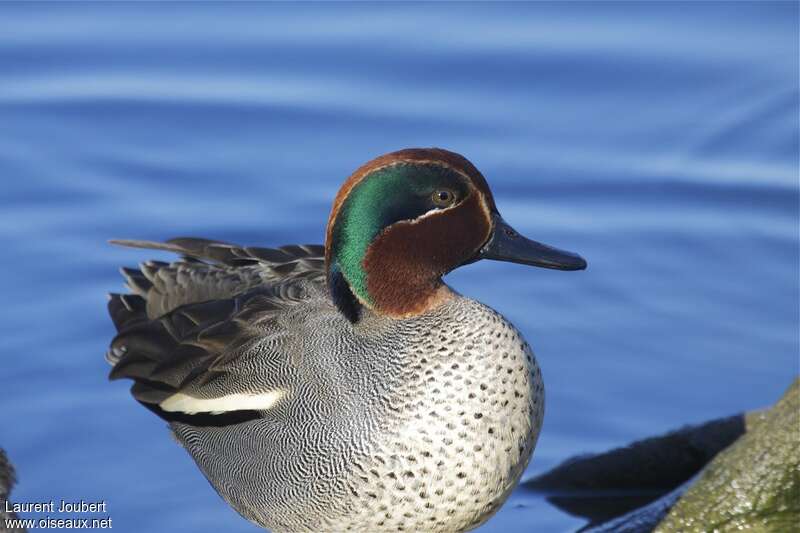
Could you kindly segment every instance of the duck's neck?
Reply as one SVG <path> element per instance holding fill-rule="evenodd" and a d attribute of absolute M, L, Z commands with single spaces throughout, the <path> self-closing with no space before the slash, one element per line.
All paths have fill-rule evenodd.
<path fill-rule="evenodd" d="M 337 308 L 353 323 L 358 321 L 365 307 L 375 314 L 400 319 L 418 315 L 431 311 L 453 298 L 455 293 L 438 277 L 434 279 L 423 275 L 411 265 L 396 264 L 390 265 L 379 254 L 369 256 L 370 261 L 364 260 L 365 269 L 377 273 L 367 276 L 368 299 L 360 297 L 353 289 L 338 264 L 329 269 L 328 284 L 332 299 Z M 384 270 L 386 266 L 391 266 L 391 271 Z"/>

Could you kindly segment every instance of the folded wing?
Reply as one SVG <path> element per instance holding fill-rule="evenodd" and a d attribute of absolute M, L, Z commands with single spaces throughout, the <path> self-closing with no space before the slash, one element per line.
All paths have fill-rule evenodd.
<path fill-rule="evenodd" d="M 166 420 L 216 425 L 246 420 L 275 405 L 285 394 L 286 367 L 298 351 L 297 339 L 281 325 L 281 319 L 322 290 L 324 274 L 323 248 L 319 246 L 287 246 L 275 249 L 242 247 L 224 242 L 183 238 L 160 243 L 145 241 L 112 241 L 120 245 L 177 252 L 183 258 L 171 263 L 151 261 L 142 264 L 139 269 L 122 269 L 132 294 L 110 294 L 109 311 L 118 332 L 109 349 L 107 359 L 113 366 L 110 379 L 130 378 L 135 382 L 131 390 L 135 398 Z"/>

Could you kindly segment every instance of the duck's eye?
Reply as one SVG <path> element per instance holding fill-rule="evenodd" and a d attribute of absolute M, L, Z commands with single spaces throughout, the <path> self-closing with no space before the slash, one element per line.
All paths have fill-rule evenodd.
<path fill-rule="evenodd" d="M 447 189 L 442 189 L 434 191 L 432 195 L 432 203 L 438 207 L 447 207 L 452 205 L 455 201 L 455 194 L 451 191 Z"/>

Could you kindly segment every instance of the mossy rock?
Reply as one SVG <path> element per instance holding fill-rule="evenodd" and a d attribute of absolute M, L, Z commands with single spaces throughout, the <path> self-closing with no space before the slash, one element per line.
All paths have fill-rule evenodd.
<path fill-rule="evenodd" d="M 6 502 L 8 499 L 12 488 L 16 481 L 15 472 L 3 449 L 0 448 L 0 533 L 25 533 L 25 529 L 21 528 L 8 526 L 7 519 L 17 519 L 16 513 L 6 513 Z"/>
<path fill-rule="evenodd" d="M 4 450 L 0 447 L 0 499 L 5 500 L 10 493 L 11 489 L 14 484 L 16 479 L 14 470 Z"/>
<path fill-rule="evenodd" d="M 521 489 L 544 495 L 548 501 L 569 514 L 586 518 L 589 523 L 580 531 L 587 533 L 665 533 L 723 532 L 730 531 L 800 532 L 800 380 L 796 380 L 779 402 L 769 410 L 752 412 L 684 428 L 599 454 L 571 458 L 550 471 L 522 484 Z"/>
<path fill-rule="evenodd" d="M 687 490 L 656 529 L 656 533 L 717 531 L 722 532 L 743 530 L 773 532 L 800 531 L 800 380 L 795 380 L 782 399 L 770 410 L 748 416 L 746 433 L 709 463 L 697 480 Z"/>
<path fill-rule="evenodd" d="M 641 440 L 603 453 L 573 457 L 547 472 L 522 484 L 521 488 L 545 495 L 549 502 L 569 514 L 586 518 L 591 526 L 598 525 L 635 510 L 637 516 L 630 519 L 640 526 L 630 531 L 651 531 L 676 499 L 675 487 L 683 487 L 711 460 L 745 433 L 747 426 L 746 416 L 738 415 L 707 422 L 700 425 L 684 427 L 666 434 Z M 665 509 L 662 499 L 667 495 L 670 503 Z M 652 507 L 648 504 L 658 502 Z"/>

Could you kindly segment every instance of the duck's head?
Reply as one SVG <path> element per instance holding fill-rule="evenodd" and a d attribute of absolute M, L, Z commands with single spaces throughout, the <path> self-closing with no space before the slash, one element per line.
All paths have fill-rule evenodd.
<path fill-rule="evenodd" d="M 381 156 L 360 167 L 347 179 L 336 196 L 328 222 L 326 238 L 326 266 L 329 289 L 336 306 L 350 321 L 357 322 L 362 305 L 377 313 L 398 318 L 422 313 L 439 304 L 449 293 L 442 281 L 442 276 L 460 266 L 481 259 L 492 259 L 561 270 L 582 270 L 587 264 L 580 256 L 527 239 L 516 232 L 500 216 L 485 178 L 467 159 L 458 154 L 441 149 L 406 149 Z"/>

